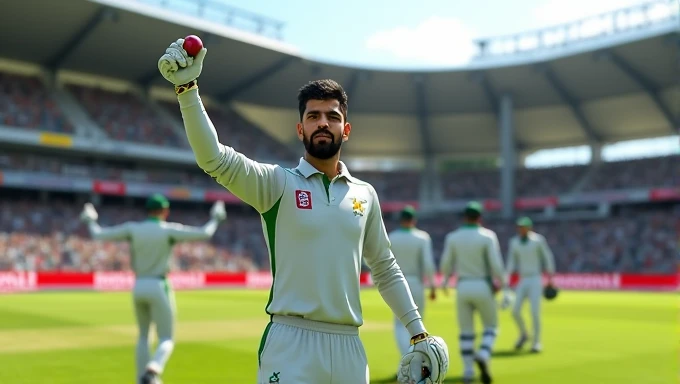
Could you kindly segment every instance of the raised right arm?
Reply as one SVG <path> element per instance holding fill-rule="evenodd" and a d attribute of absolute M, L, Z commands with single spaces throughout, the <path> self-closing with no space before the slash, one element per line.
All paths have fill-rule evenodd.
<path fill-rule="evenodd" d="M 260 213 L 267 212 L 279 200 L 283 193 L 286 180 L 286 174 L 284 169 L 277 165 L 259 163 L 234 150 L 234 149 L 219 142 L 217 133 L 208 115 L 202 102 L 197 89 L 192 89 L 178 96 L 179 103 L 187 137 L 194 154 L 197 165 L 219 183 L 241 200 L 255 208 Z"/>

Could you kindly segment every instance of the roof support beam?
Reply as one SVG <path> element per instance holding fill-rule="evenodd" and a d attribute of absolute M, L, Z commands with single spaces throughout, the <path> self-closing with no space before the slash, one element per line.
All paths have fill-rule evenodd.
<path fill-rule="evenodd" d="M 360 78 L 363 76 L 360 70 L 353 70 L 345 83 L 345 87 L 343 87 L 345 92 L 348 96 L 348 103 L 351 103 L 353 99 L 353 95 L 354 95 L 357 89 L 360 82 Z"/>
<path fill-rule="evenodd" d="M 652 80 L 636 69 L 625 59 L 610 50 L 602 52 L 601 56 L 607 59 L 645 90 L 645 91 L 649 96 L 668 122 L 670 126 L 671 133 L 675 135 L 680 127 L 680 117 L 674 116 L 668 105 L 661 99 L 660 92 L 661 88 Z"/>
<path fill-rule="evenodd" d="M 115 21 L 117 18 L 117 14 L 113 9 L 106 7 L 101 7 L 88 21 L 85 25 L 74 34 L 61 48 L 56 54 L 45 62 L 44 65 L 52 70 L 58 69 L 68 57 L 88 36 L 102 21 L 109 20 Z"/>
<path fill-rule="evenodd" d="M 579 101 L 567 90 L 563 83 L 554 72 L 546 63 L 538 67 L 538 68 L 544 75 L 546 79 L 564 102 L 569 106 L 577 121 L 591 142 L 592 143 L 600 144 L 603 143 L 603 139 L 601 135 L 597 133 L 581 109 Z"/>
<path fill-rule="evenodd" d="M 298 60 L 298 58 L 291 56 L 287 56 L 245 79 L 220 95 L 217 98 L 223 102 L 226 102 L 232 99 L 241 93 L 255 86 L 259 83 L 274 75 L 285 68 L 293 62 Z"/>
<path fill-rule="evenodd" d="M 481 86 L 488 102 L 498 123 L 501 120 L 500 113 L 500 107 L 501 99 L 485 72 L 476 72 L 471 75 L 472 80 Z M 516 149 L 519 151 L 525 150 L 528 146 L 523 142 L 518 139 L 515 134 L 514 142 L 515 140 Z"/>
<path fill-rule="evenodd" d="M 427 108 L 426 85 L 427 79 L 425 75 L 418 74 L 413 77 L 415 87 L 416 105 L 416 112 L 419 125 L 421 137 L 423 156 L 427 159 L 428 157 L 433 155 L 433 145 L 432 145 L 430 128 L 429 113 Z"/>

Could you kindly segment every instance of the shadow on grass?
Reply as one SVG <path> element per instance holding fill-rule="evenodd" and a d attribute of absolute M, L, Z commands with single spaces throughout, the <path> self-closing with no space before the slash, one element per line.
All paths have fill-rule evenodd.
<path fill-rule="evenodd" d="M 396 376 L 390 376 L 392 377 L 382 378 L 384 379 L 371 380 L 370 384 L 398 384 L 397 379 L 396 381 Z M 447 378 L 442 382 L 446 384 L 455 383 L 463 383 L 463 378 L 461 377 L 449 377 L 451 378 Z"/>

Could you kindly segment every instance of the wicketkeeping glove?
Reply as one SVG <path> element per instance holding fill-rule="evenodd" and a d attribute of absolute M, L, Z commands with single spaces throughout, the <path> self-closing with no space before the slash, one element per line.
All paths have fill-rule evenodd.
<path fill-rule="evenodd" d="M 503 291 L 503 295 L 500 303 L 500 307 L 503 311 L 504 310 L 511 306 L 514 301 L 514 297 L 512 292 L 508 289 L 507 289 Z"/>
<path fill-rule="evenodd" d="M 442 338 L 437 336 L 429 336 L 409 347 L 409 351 L 402 357 L 398 372 L 398 382 L 404 384 L 439 384 L 443 383 L 447 373 L 449 365 L 449 359 L 448 346 Z"/>
<path fill-rule="evenodd" d="M 80 216 L 81 221 L 87 222 L 96 221 L 98 218 L 98 214 L 96 210 L 92 204 L 90 203 L 86 203 Z"/>
<path fill-rule="evenodd" d="M 219 221 L 221 221 L 225 220 L 227 215 L 224 202 L 222 201 L 218 201 L 216 202 L 215 202 L 211 209 L 210 213 L 211 217 Z"/>
<path fill-rule="evenodd" d="M 204 46 L 194 58 L 190 56 L 183 47 L 184 39 L 181 38 L 174 42 L 166 49 L 165 54 L 161 56 L 158 62 L 158 68 L 163 77 L 168 81 L 176 86 L 186 84 L 198 78 L 201 74 L 203 63 L 207 50 Z"/>

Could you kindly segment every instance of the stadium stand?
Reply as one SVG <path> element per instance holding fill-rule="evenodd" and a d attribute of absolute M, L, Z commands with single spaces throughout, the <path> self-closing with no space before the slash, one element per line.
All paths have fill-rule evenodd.
<path fill-rule="evenodd" d="M 11 126 L 60 133 L 74 133 L 74 127 L 62 113 L 39 78 L 5 73 L 0 72 L 0 125 Z"/>
<path fill-rule="evenodd" d="M 86 130 L 62 103 L 45 77 L 0 72 L 0 128 L 19 141 L 0 145 L 0 185 L 9 173 L 24 184 L 0 187 L 0 270 L 125 270 L 129 267 L 125 244 L 91 241 L 77 216 L 84 201 L 101 198 L 100 215 L 103 226 L 141 218 L 140 201 L 131 196 L 106 197 L 93 190 L 65 191 L 63 179 L 78 179 L 82 186 L 95 179 L 119 183 L 144 183 L 145 187 L 169 186 L 224 191 L 191 161 L 170 164 L 152 157 L 118 156 L 72 149 L 70 140 L 51 149 L 24 138 L 39 131 L 80 136 Z M 494 82 L 513 88 L 510 79 L 559 72 L 569 85 L 563 88 L 552 79 L 550 87 L 517 86 L 516 150 L 532 151 L 564 144 L 603 142 L 630 137 L 663 136 L 676 128 L 666 112 L 677 86 L 668 83 L 663 75 L 665 61 L 656 59 L 674 39 L 657 36 L 658 49 L 640 55 L 635 41 L 618 50 L 615 45 L 601 47 L 614 53 L 594 63 L 591 52 L 564 60 L 550 59 L 552 70 L 520 72 L 531 66 L 518 60 L 507 73 L 490 66 L 484 79 L 466 71 L 429 74 L 430 108 L 441 115 L 430 124 L 436 138 L 429 146 L 439 152 L 464 148 L 473 142 L 481 154 L 498 150 L 501 145 L 480 136 L 496 133 L 500 113 L 486 99 Z M 680 208 L 677 189 L 680 185 L 680 154 L 650 158 L 538 169 L 519 168 L 514 172 L 515 195 L 520 198 L 564 199 L 573 205 L 590 205 L 588 214 L 567 216 L 553 203 L 529 208 L 554 214 L 537 215 L 537 230 L 545 235 L 555 253 L 559 272 L 626 272 L 671 273 L 677 264 Z M 352 105 L 352 114 L 369 126 L 376 110 L 388 117 L 405 114 L 414 102 L 398 95 L 385 104 L 368 104 L 376 88 L 410 89 L 412 77 L 374 71 L 367 77 L 355 70 L 316 63 L 311 68 L 306 60 L 288 60 L 289 54 L 271 50 L 273 66 L 263 72 L 252 65 L 261 47 L 251 46 L 241 54 L 235 54 L 232 66 L 242 72 L 236 77 L 206 68 L 201 87 L 217 99 L 291 110 L 292 93 L 269 91 L 274 87 L 289 86 L 305 76 L 332 72 L 336 78 L 370 82 L 369 86 L 354 84 L 351 100 L 362 99 L 362 105 Z M 63 91 L 72 94 L 78 106 L 105 136 L 101 143 L 122 147 L 130 143 L 154 145 L 159 151 L 190 153 L 177 102 L 156 100 L 131 90 L 123 92 L 93 85 L 76 85 L 66 82 Z M 210 242 L 185 243 L 175 248 L 175 268 L 182 270 L 251 270 L 268 268 L 268 259 L 259 216 L 251 208 L 230 202 L 228 219 Z M 230 102 L 206 105 L 221 140 L 254 160 L 295 165 L 301 153 L 267 133 L 267 122 L 246 119 Z M 502 186 L 499 168 L 443 170 L 438 174 L 443 201 L 454 206 L 472 198 L 499 204 Z M 382 203 L 422 202 L 428 181 L 420 171 L 359 171 L 351 173 L 375 186 Z M 640 112 L 641 119 L 659 120 L 648 126 L 646 121 L 607 120 L 614 114 L 601 105 L 609 103 L 620 112 L 639 106 L 637 97 L 648 97 L 645 87 L 618 87 L 647 75 L 644 71 L 655 72 L 656 108 Z M 431 233 L 438 258 L 444 235 L 459 224 L 454 209 L 423 216 L 420 226 Z M 170 220 L 198 226 L 207 218 L 209 198 L 204 201 L 174 201 Z M 152 60 L 147 72 L 155 74 L 143 86 L 138 68 L 107 68 L 104 72 L 145 93 L 160 81 Z M 583 105 L 588 114 L 575 122 L 555 110 L 575 108 L 554 95 L 562 88 L 571 89 L 574 103 Z M 513 222 L 491 216 L 485 224 L 498 232 L 504 251 L 514 230 Z M 217 58 L 243 46 L 228 39 L 212 36 L 218 40 L 213 53 Z M 393 117 L 397 123 L 376 136 L 388 142 L 391 134 L 402 135 L 399 125 L 420 127 L 409 120 Z M 577 79 L 570 71 L 587 66 L 590 78 Z M 495 57 L 491 49 L 479 56 L 480 63 L 491 63 Z M 389 229 L 394 228 L 393 209 L 384 215 Z M 471 114 L 464 124 L 447 114 Z M 95 43 L 74 48 L 96 54 Z M 96 39 L 109 38 L 120 32 L 113 28 Z M 447 89 L 461 87 L 464 98 L 453 94 Z M 628 80 L 613 67 L 628 68 Z M 34 179 L 37 175 L 48 176 L 44 186 Z M 662 189 L 660 199 L 651 198 L 655 189 Z M 582 124 L 586 118 L 596 119 L 598 124 Z M 591 200 L 579 201 L 578 191 Z M 622 56 L 629 65 L 616 64 Z M 608 191 L 617 198 L 607 201 Z M 97 67 L 87 69 L 95 77 Z M 594 135 L 589 126 L 601 129 Z M 587 84 L 595 77 L 598 85 Z M 555 123 L 545 127 L 545 119 Z M 454 103 L 459 110 L 449 110 Z"/>

